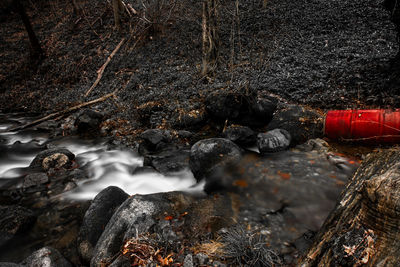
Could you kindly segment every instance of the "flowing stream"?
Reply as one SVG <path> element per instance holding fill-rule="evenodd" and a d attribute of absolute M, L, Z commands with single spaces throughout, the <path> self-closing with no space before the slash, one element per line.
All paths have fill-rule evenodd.
<path fill-rule="evenodd" d="M 50 147 L 63 147 L 75 154 L 79 168 L 85 170 L 90 178 L 78 183 L 77 188 L 65 194 L 65 197 L 75 199 L 92 199 L 103 189 L 111 185 L 119 187 L 129 194 L 146 194 L 179 190 L 190 191 L 202 189 L 200 185 L 195 186 L 196 182 L 190 170 L 186 170 L 166 176 L 155 171 L 141 168 L 143 164 L 143 158 L 131 150 L 109 150 L 105 140 L 88 140 L 77 137 L 64 137 L 52 139 L 46 131 L 37 130 L 9 131 L 14 127 L 35 119 L 31 117 L 23 116 L 16 114 L 0 114 L 0 187 L 5 188 L 11 184 L 16 187 L 21 186 L 22 177 L 27 173 L 27 167 L 38 153 Z"/>

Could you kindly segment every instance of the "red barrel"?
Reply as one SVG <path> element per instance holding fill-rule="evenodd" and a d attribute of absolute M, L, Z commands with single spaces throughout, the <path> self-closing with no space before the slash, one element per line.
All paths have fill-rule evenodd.
<path fill-rule="evenodd" d="M 337 139 L 347 141 L 358 141 L 366 143 L 400 143 L 400 109 L 395 110 L 334 110 L 328 112 L 325 119 L 324 132 L 327 137 L 331 139 Z"/>

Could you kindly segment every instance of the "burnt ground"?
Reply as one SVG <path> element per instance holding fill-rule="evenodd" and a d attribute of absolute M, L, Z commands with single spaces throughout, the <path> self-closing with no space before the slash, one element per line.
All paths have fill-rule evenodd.
<path fill-rule="evenodd" d="M 28 37 L 18 15 L 3 8 L 0 13 L 0 96 L 0 110 L 44 113 L 62 109 L 77 103 L 97 98 L 118 88 L 126 86 L 116 99 L 102 103 L 98 108 L 108 111 L 132 122 L 137 118 L 136 107 L 149 105 L 156 108 L 151 110 L 150 125 L 154 127 L 164 123 L 177 112 L 201 108 L 202 98 L 212 91 L 239 87 L 246 84 L 263 95 L 273 94 L 294 103 L 304 104 L 324 110 L 331 109 L 375 107 L 395 108 L 400 106 L 398 74 L 390 60 L 396 56 L 397 48 L 395 27 L 390 21 L 390 15 L 378 0 L 351 1 L 347 0 L 322 1 L 318 0 L 270 0 L 264 10 L 261 1 L 239 1 L 239 8 L 235 9 L 235 1 L 222 1 L 220 12 L 220 31 L 221 43 L 219 67 L 208 77 L 200 77 L 201 51 L 201 1 L 144 1 L 147 11 L 142 5 L 132 4 L 142 15 L 144 11 L 151 24 L 137 18 L 124 18 L 124 33 L 119 33 L 113 29 L 113 15 L 111 5 L 104 1 L 80 1 L 82 12 L 75 15 L 70 1 L 23 1 L 47 56 L 40 64 L 30 58 Z M 84 94 L 96 79 L 98 70 L 123 36 L 129 38 L 107 67 L 99 84 L 86 99 Z M 164 5 L 158 10 L 154 8 L 157 2 Z"/>
<path fill-rule="evenodd" d="M 384 9 L 380 0 L 330 0 L 269 0 L 265 9 L 261 8 L 263 1 L 239 1 L 239 8 L 235 9 L 235 1 L 221 0 L 220 27 L 221 46 L 219 56 L 220 63 L 217 69 L 207 77 L 200 76 L 201 50 L 201 1 L 143 0 L 146 7 L 146 17 L 152 24 L 137 17 L 129 18 L 125 15 L 123 33 L 114 30 L 112 9 L 108 1 L 92 0 L 79 0 L 82 8 L 80 14 L 74 14 L 71 1 L 27 0 L 23 1 L 47 57 L 40 63 L 30 58 L 29 44 L 26 32 L 17 14 L 10 12 L 0 3 L 0 112 L 20 111 L 43 114 L 61 110 L 79 103 L 97 98 L 120 88 L 117 98 L 105 101 L 94 107 L 109 114 L 117 126 L 129 125 L 129 131 L 118 133 L 130 135 L 149 127 L 174 126 L 175 117 L 188 113 L 202 110 L 204 98 L 212 92 L 249 86 L 263 96 L 274 95 L 287 102 L 307 105 L 321 110 L 349 108 L 400 108 L 400 75 L 392 61 L 398 50 L 395 27 L 390 21 L 390 14 Z M 83 96 L 96 79 L 98 70 L 123 37 L 128 39 L 108 65 L 99 84 L 88 97 Z M 133 4 L 140 1 L 124 0 L 131 3 L 141 15 L 145 11 L 143 6 Z M 156 3 L 164 3 L 159 10 L 153 8 Z M 275 225 L 283 225 L 278 220 Z"/>

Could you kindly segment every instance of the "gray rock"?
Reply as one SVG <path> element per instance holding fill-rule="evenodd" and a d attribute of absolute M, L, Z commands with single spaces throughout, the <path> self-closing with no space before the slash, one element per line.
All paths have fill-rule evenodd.
<path fill-rule="evenodd" d="M 296 105 L 290 105 L 285 108 L 281 110 L 277 111 L 272 120 L 268 125 L 267 128 L 268 131 L 278 128 L 283 129 L 289 132 L 292 138 L 292 145 L 297 145 L 305 142 L 310 139 L 319 138 L 323 137 L 323 115 L 314 110 L 300 106 Z"/>
<path fill-rule="evenodd" d="M 42 166 L 43 170 L 47 171 L 51 169 L 54 169 L 67 168 L 71 167 L 71 162 L 68 157 L 64 154 L 60 153 L 55 153 L 43 159 L 42 164 Z"/>
<path fill-rule="evenodd" d="M 75 125 L 79 134 L 90 134 L 88 135 L 96 134 L 98 133 L 99 127 L 105 116 L 101 113 L 93 110 L 87 109 L 85 109 L 80 113 L 75 121 Z"/>
<path fill-rule="evenodd" d="M 286 150 L 289 146 L 291 141 L 291 137 L 289 133 L 285 130 L 281 129 L 275 129 L 265 133 L 259 133 L 257 136 L 257 146 L 261 154 L 268 153 L 276 152 Z"/>
<path fill-rule="evenodd" d="M 53 248 L 49 247 L 45 247 L 36 251 L 27 258 L 20 264 L 31 267 L 72 267 L 71 263 L 70 263 L 62 256 L 60 252 Z"/>
<path fill-rule="evenodd" d="M 42 167 L 47 167 L 54 166 L 52 165 L 57 166 L 63 162 L 65 162 L 60 166 L 63 167 L 67 167 L 71 165 L 72 163 L 71 161 L 75 158 L 74 154 L 68 150 L 64 148 L 51 148 L 41 152 L 35 157 L 31 163 L 30 162 L 29 168 L 34 169 L 46 170 Z M 64 160 L 68 159 L 68 161 L 67 162 Z M 62 156 L 62 155 L 66 156 L 66 158 Z M 62 160 L 60 161 L 60 163 L 58 159 Z M 42 164 L 45 162 L 45 165 Z M 46 158 L 46 163 L 45 161 Z"/>
<path fill-rule="evenodd" d="M 145 152 L 150 151 L 157 151 L 163 148 L 168 145 L 171 141 L 171 136 L 169 131 L 165 131 L 160 129 L 149 129 L 140 134 L 140 137 L 143 141 L 139 147 L 139 151 L 141 154 L 145 154 Z"/>
<path fill-rule="evenodd" d="M 32 226 L 36 219 L 36 217 L 32 211 L 26 208 L 20 206 L 14 205 L 9 206 L 0 206 L 0 245 L 3 245 L 13 238 L 16 235 L 24 232 Z"/>
<path fill-rule="evenodd" d="M 105 227 L 115 211 L 115 210 L 130 196 L 118 187 L 110 186 L 100 192 L 94 199 L 91 205 L 85 214 L 77 239 L 78 251 L 83 262 L 89 264 L 93 254 L 93 250 Z"/>
<path fill-rule="evenodd" d="M 196 259 L 198 265 L 205 265 L 209 262 L 209 258 L 206 254 L 202 253 L 199 253 L 195 255 L 195 259 Z"/>
<path fill-rule="evenodd" d="M 239 145 L 245 145 L 243 146 L 251 145 L 255 143 L 257 139 L 256 133 L 253 130 L 246 126 L 241 126 L 237 125 L 235 126 L 230 126 L 225 129 L 223 133 L 225 137 L 226 138 L 234 142 Z"/>
<path fill-rule="evenodd" d="M 191 138 L 193 135 L 193 133 L 189 131 L 183 130 L 178 131 L 178 137 L 182 138 L 187 139 Z"/>
<path fill-rule="evenodd" d="M 182 150 L 168 150 L 164 152 L 159 153 L 155 155 L 149 155 L 145 156 L 144 161 L 144 166 L 150 166 L 159 172 L 165 174 L 181 171 L 189 167 L 189 161 L 190 151 L 181 149 Z"/>
<path fill-rule="evenodd" d="M 98 241 L 94 250 L 90 266 L 95 267 L 99 267 L 103 266 L 102 262 L 106 261 L 117 253 L 123 245 L 123 242 L 131 238 L 147 232 L 155 223 L 154 216 L 158 215 L 166 211 L 169 206 L 169 201 L 166 193 L 162 194 L 142 195 L 136 195 L 129 198 L 119 207 L 110 220 Z"/>
<path fill-rule="evenodd" d="M 263 99 L 258 99 L 256 92 L 220 91 L 210 94 L 205 101 L 206 109 L 210 116 L 219 121 L 229 120 L 236 123 L 244 125 L 257 126 L 266 125 L 271 120 L 277 104 L 275 100 Z"/>
<path fill-rule="evenodd" d="M 183 267 L 191 267 L 195 266 L 193 264 L 193 258 L 192 254 L 189 254 L 185 256 L 183 264 Z"/>
<path fill-rule="evenodd" d="M 207 139 L 201 140 L 194 144 L 191 149 L 189 164 L 190 168 L 193 173 L 195 178 L 199 181 L 212 173 L 215 169 L 228 163 L 236 161 L 240 159 L 242 154 L 242 150 L 234 143 L 228 139 L 218 138 Z"/>
<path fill-rule="evenodd" d="M 44 184 L 49 182 L 49 179 L 46 173 L 31 173 L 33 174 L 29 174 L 24 178 L 22 186 L 25 189 L 31 187 L 33 187 Z"/>

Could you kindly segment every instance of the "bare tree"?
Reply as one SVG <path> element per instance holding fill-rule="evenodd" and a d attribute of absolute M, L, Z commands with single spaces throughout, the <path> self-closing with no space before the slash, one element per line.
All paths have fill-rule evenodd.
<path fill-rule="evenodd" d="M 216 67 L 218 58 L 219 41 L 218 30 L 218 20 L 219 16 L 218 9 L 218 0 L 203 0 L 202 17 L 202 72 L 201 70 L 202 75 L 206 75 Z"/>
<path fill-rule="evenodd" d="M 13 0 L 12 4 L 15 11 L 19 14 L 28 34 L 29 40 L 30 40 L 31 50 L 31 56 L 35 59 L 41 60 L 44 56 L 44 53 L 36 36 L 34 32 L 28 16 L 20 0 Z"/>
<path fill-rule="evenodd" d="M 121 31 L 122 30 L 121 25 L 121 18 L 120 16 L 123 9 L 123 6 L 121 0 L 113 0 L 113 11 L 114 15 L 115 27 L 118 31 Z"/>

